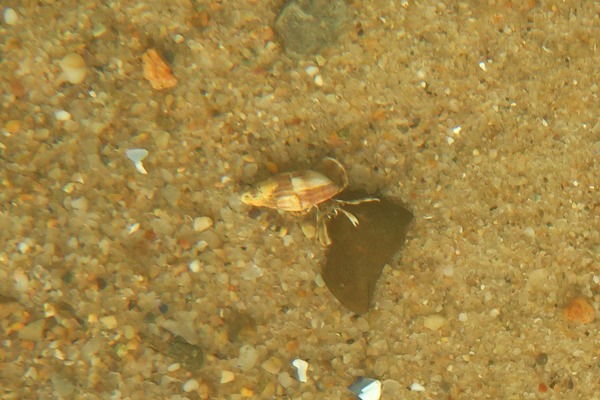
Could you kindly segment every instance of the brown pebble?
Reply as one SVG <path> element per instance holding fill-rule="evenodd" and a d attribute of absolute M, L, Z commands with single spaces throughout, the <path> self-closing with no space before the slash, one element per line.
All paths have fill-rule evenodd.
<path fill-rule="evenodd" d="M 577 324 L 586 324 L 592 322 L 595 318 L 595 310 L 584 297 L 577 297 L 570 302 L 564 309 L 563 312 L 566 319 L 572 323 Z"/>
<path fill-rule="evenodd" d="M 6 122 L 4 127 L 7 132 L 11 134 L 15 134 L 19 132 L 21 128 L 22 124 L 20 120 L 10 120 Z"/>
<path fill-rule="evenodd" d="M 174 87 L 177 83 L 177 79 L 172 74 L 171 69 L 167 63 L 163 60 L 155 49 L 148 49 L 142 57 L 143 67 L 143 76 L 150 82 L 153 89 L 160 90 Z"/>

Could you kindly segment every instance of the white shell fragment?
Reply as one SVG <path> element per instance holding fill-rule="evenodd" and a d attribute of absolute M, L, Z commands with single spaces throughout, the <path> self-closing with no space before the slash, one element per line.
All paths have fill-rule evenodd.
<path fill-rule="evenodd" d="M 142 162 L 149 154 L 147 150 L 145 149 L 133 148 L 135 149 L 130 149 L 126 150 L 126 154 L 129 159 L 134 163 L 134 165 L 139 172 L 143 174 L 147 174 L 148 173 L 144 167 Z"/>
<path fill-rule="evenodd" d="M 425 391 L 425 387 L 422 385 L 416 382 L 415 382 L 411 384 L 410 389 L 412 391 L 418 391 L 420 392 Z"/>
<path fill-rule="evenodd" d="M 379 400 L 381 396 L 382 385 L 381 381 L 371 378 L 361 377 L 354 381 L 356 382 L 347 388 L 362 400 Z"/>
<path fill-rule="evenodd" d="M 308 378 L 307 377 L 308 362 L 304 360 L 300 359 L 295 359 L 292 361 L 292 365 L 297 369 L 297 376 L 299 381 L 302 382 L 307 382 Z"/>

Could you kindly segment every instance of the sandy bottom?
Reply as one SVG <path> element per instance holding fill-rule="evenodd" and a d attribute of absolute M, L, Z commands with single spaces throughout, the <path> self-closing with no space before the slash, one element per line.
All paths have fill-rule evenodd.
<path fill-rule="evenodd" d="M 350 1 L 351 22 L 342 36 L 316 54 L 297 57 L 286 54 L 273 27 L 283 1 L 110 1 L 8 1 L 0 26 L 0 398 L 157 399 L 213 398 L 352 399 L 347 387 L 361 375 L 383 381 L 383 399 L 593 399 L 600 393 L 597 307 L 600 303 L 600 103 L 599 4 L 591 1 Z M 416 217 L 403 249 L 380 276 L 372 310 L 359 316 L 344 309 L 324 286 L 320 271 L 325 252 L 311 237 L 302 217 L 242 205 L 239 194 L 251 184 L 278 172 L 314 167 L 323 156 L 333 156 L 346 166 L 351 187 L 405 202 Z M 156 90 L 144 77 L 141 55 L 154 48 L 177 78 L 175 87 Z M 65 77 L 61 60 L 71 52 L 83 56 L 85 78 Z M 299 382 L 292 363 L 296 358 L 308 361 L 308 382 Z M 148 155 L 136 169 L 126 150 L 147 149 Z M 174 82 L 167 75 L 158 86 Z M 416 382 L 425 392 L 409 389 Z"/>

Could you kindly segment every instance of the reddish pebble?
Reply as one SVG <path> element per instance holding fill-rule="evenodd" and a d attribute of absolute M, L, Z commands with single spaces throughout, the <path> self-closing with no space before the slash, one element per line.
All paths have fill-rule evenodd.
<path fill-rule="evenodd" d="M 595 310 L 584 297 L 577 297 L 570 302 L 563 310 L 564 315 L 567 320 L 575 324 L 586 324 L 592 322 L 595 318 Z"/>

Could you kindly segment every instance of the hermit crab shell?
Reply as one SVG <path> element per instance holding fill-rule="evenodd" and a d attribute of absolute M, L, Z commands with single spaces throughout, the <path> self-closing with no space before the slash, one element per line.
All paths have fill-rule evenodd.
<path fill-rule="evenodd" d="M 299 212 L 307 212 L 313 207 L 330 199 L 344 189 L 323 174 L 310 170 L 304 170 L 279 174 L 259 183 L 252 189 L 242 194 L 241 201 L 246 204 L 259 207 L 265 207 L 284 211 Z"/>

